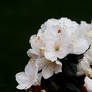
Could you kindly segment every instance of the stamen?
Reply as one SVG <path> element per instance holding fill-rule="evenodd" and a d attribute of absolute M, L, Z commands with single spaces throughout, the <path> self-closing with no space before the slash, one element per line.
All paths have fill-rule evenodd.
<path fill-rule="evenodd" d="M 38 40 L 40 40 L 40 36 L 38 36 Z"/>
<path fill-rule="evenodd" d="M 42 46 L 40 49 L 41 52 L 44 52 L 45 50 L 44 46 L 43 48 Z"/>
<path fill-rule="evenodd" d="M 59 28 L 58 33 L 61 33 L 61 30 Z"/>

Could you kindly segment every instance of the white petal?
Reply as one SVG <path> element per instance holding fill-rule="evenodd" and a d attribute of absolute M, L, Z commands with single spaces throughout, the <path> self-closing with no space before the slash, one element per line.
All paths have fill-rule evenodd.
<path fill-rule="evenodd" d="M 26 88 L 25 87 L 21 85 L 19 85 L 15 88 L 22 90 Z"/>
<path fill-rule="evenodd" d="M 53 74 L 54 73 L 54 69 L 53 64 L 49 64 L 47 65 L 46 65 L 42 71 L 42 74 L 45 79 L 46 79 L 50 78 Z"/>
<path fill-rule="evenodd" d="M 16 81 L 20 84 L 16 87 L 19 89 L 26 89 L 31 87 L 32 85 L 29 78 L 28 78 L 24 72 L 19 72 L 21 73 L 17 73 L 16 76 Z"/>
<path fill-rule="evenodd" d="M 33 84 L 27 83 L 23 83 L 25 84 L 21 84 L 16 87 L 16 88 L 21 90 L 30 88 L 32 85 Z"/>
<path fill-rule="evenodd" d="M 27 54 L 28 56 L 33 58 L 36 59 L 38 57 L 39 53 L 38 53 L 34 50 L 33 49 L 29 49 L 27 52 Z"/>
<path fill-rule="evenodd" d="M 52 61 L 52 62 L 57 60 L 57 58 L 54 53 L 55 52 L 45 52 L 45 58 Z"/>
<path fill-rule="evenodd" d="M 74 42 L 73 47 L 73 53 L 76 54 L 82 54 L 83 53 L 87 50 L 89 46 L 88 42 L 84 39 L 78 39 L 78 40 Z"/>
<path fill-rule="evenodd" d="M 61 66 L 62 66 L 62 63 L 58 60 L 57 59 L 56 64 L 57 64 Z"/>
<path fill-rule="evenodd" d="M 64 48 L 66 47 L 62 48 L 64 47 L 60 48 L 63 50 L 61 50 L 56 54 L 59 59 L 62 59 L 69 54 L 69 50 L 68 49 L 70 48 Z"/>
<path fill-rule="evenodd" d="M 85 85 L 87 89 L 88 92 L 92 92 L 92 79 L 91 79 L 87 77 L 85 77 Z"/>
<path fill-rule="evenodd" d="M 32 61 L 29 61 L 25 68 L 25 73 L 26 75 L 31 77 L 36 76 L 38 72 L 38 68 L 36 62 L 31 60 Z"/>
<path fill-rule="evenodd" d="M 31 44 L 32 48 L 34 47 L 34 43 L 36 39 L 36 35 L 32 35 L 30 38 L 29 43 Z"/>
<path fill-rule="evenodd" d="M 37 77 L 38 76 L 37 82 L 33 85 L 41 85 L 41 84 L 42 72 L 38 73 Z"/>
<path fill-rule="evenodd" d="M 43 69 L 47 63 L 47 60 L 43 57 L 41 58 L 36 59 L 37 65 L 38 65 L 38 69 L 39 71 Z"/>
<path fill-rule="evenodd" d="M 16 77 L 16 80 L 19 84 L 27 82 L 29 80 L 25 73 L 23 72 L 19 72 L 21 73 L 17 73 L 15 77 Z"/>
<path fill-rule="evenodd" d="M 25 72 L 21 72 L 17 74 L 16 75 L 16 80 L 19 84 L 17 87 L 17 88 L 22 89 L 28 89 L 29 88 L 37 82 L 38 75 L 37 77 L 38 73 L 38 68 L 35 61 L 31 61 L 30 63 L 29 61 L 25 68 Z"/>
<path fill-rule="evenodd" d="M 42 73 L 43 72 L 39 73 L 38 74 L 38 82 L 41 83 Z"/>
<path fill-rule="evenodd" d="M 76 75 L 76 76 L 80 76 L 84 75 L 84 71 L 81 70 L 77 72 Z"/>
<path fill-rule="evenodd" d="M 55 75 L 56 74 L 60 72 L 62 72 L 62 63 L 60 61 L 56 61 L 55 71 Z"/>

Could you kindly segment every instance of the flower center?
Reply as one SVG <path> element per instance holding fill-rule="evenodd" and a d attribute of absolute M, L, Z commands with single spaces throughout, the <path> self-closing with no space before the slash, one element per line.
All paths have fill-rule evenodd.
<path fill-rule="evenodd" d="M 55 50 L 58 51 L 59 51 L 59 46 L 56 46 Z"/>
<path fill-rule="evenodd" d="M 40 52 L 44 52 L 45 50 L 44 46 L 43 48 L 42 46 L 40 49 Z"/>

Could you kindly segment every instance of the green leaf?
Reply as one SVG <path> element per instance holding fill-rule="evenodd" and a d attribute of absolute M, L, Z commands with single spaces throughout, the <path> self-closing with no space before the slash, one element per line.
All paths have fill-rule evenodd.
<path fill-rule="evenodd" d="M 77 64 L 73 64 L 75 63 L 65 61 L 64 63 L 63 61 L 62 70 L 63 74 L 67 76 L 75 76 L 77 71 Z"/>
<path fill-rule="evenodd" d="M 70 54 L 67 56 L 68 60 L 69 61 L 73 63 L 76 63 L 77 64 L 81 58 L 82 59 L 84 56 L 84 54 L 77 55 L 75 54 Z"/>
<path fill-rule="evenodd" d="M 66 86 L 66 88 L 71 90 L 75 92 L 80 92 L 82 91 L 78 88 L 72 83 L 67 83 Z"/>

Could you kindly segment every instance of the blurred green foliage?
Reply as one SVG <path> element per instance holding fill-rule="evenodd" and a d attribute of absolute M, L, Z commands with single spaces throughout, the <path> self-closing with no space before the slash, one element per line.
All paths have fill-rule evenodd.
<path fill-rule="evenodd" d="M 17 84 L 15 80 L 15 74 L 18 72 L 23 71 L 23 70 L 29 59 L 26 53 L 26 52 L 30 47 L 29 43 L 29 38 L 32 34 L 36 33 L 40 26 L 43 22 L 50 18 L 54 18 L 67 17 L 78 22 L 79 22 L 82 20 L 88 21 L 89 23 L 92 18 L 92 4 L 91 0 L 84 1 L 78 0 L 77 1 L 73 0 L 1 0 L 0 3 L 0 92 L 23 92 L 18 90 L 17 91 L 16 86 Z"/>

